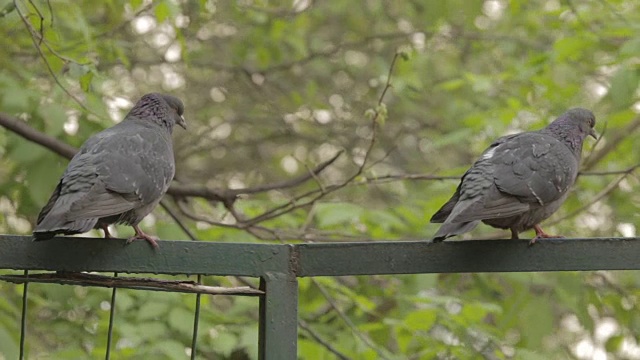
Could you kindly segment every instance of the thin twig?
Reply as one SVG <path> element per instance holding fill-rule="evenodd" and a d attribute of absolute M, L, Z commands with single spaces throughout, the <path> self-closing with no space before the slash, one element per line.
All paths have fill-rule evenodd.
<path fill-rule="evenodd" d="M 579 175 L 586 176 L 598 176 L 613 175 L 628 174 L 632 172 L 636 169 L 640 167 L 640 163 L 638 163 L 626 169 L 619 170 L 605 171 L 601 171 L 583 172 L 579 173 Z"/>
<path fill-rule="evenodd" d="M 0 280 L 18 284 L 27 282 L 46 283 L 55 283 L 69 285 L 89 286 L 93 287 L 124 288 L 157 291 L 177 292 L 188 293 L 199 293 L 213 295 L 229 295 L 252 296 L 264 295 L 263 291 L 249 287 L 235 287 L 231 288 L 214 286 L 206 286 L 193 281 L 177 281 L 149 278 L 127 277 L 115 277 L 83 273 L 58 272 L 56 273 L 51 273 L 31 274 L 27 277 L 20 275 L 0 275 Z"/>
<path fill-rule="evenodd" d="M 224 203 L 229 201 L 233 201 L 240 195 L 246 195 L 259 193 L 296 187 L 312 179 L 337 160 L 344 151 L 340 150 L 333 156 L 329 159 L 321 163 L 309 171 L 295 178 L 269 184 L 259 185 L 255 187 L 235 189 L 212 189 L 205 186 L 196 185 L 194 186 L 178 184 L 173 184 L 170 188 L 167 193 L 174 196 L 182 196 L 199 197 L 215 201 L 220 201 Z"/>
<path fill-rule="evenodd" d="M 16 6 L 16 10 L 25 26 L 29 31 L 33 44 L 44 63 L 48 71 L 55 82 L 60 88 L 82 108 L 89 113 L 98 116 L 91 110 L 79 99 L 66 88 L 58 78 L 46 57 L 43 52 L 39 42 L 38 38 L 43 38 L 42 36 L 38 37 L 37 33 L 29 21 L 25 17 L 20 10 L 19 6 Z"/>
<path fill-rule="evenodd" d="M 196 241 L 197 241 L 197 239 L 195 235 L 183 222 L 168 204 L 166 200 L 167 199 L 162 199 L 160 203 L 160 205 L 169 215 L 174 221 L 191 240 Z"/>
<path fill-rule="evenodd" d="M 256 72 L 263 74 L 289 70 L 293 67 L 303 65 L 312 61 L 318 58 L 330 57 L 345 49 L 351 48 L 366 44 L 376 40 L 385 39 L 398 39 L 407 38 L 411 35 L 404 32 L 392 32 L 388 33 L 371 35 L 355 41 L 345 42 L 320 51 L 309 51 L 308 55 L 301 58 L 278 64 L 255 71 L 249 71 L 250 74 Z"/>
<path fill-rule="evenodd" d="M 210 200 L 223 202 L 234 199 L 241 195 L 253 194 L 294 187 L 312 179 L 332 164 L 342 155 L 343 151 L 338 151 L 334 156 L 318 165 L 310 171 L 292 179 L 248 188 L 218 190 L 209 188 L 205 186 L 190 186 L 174 183 L 167 192 L 167 194 L 179 197 L 199 197 Z M 52 151 L 65 158 L 70 159 L 77 153 L 78 149 L 31 127 L 24 122 L 17 118 L 8 114 L 0 112 L 0 126 L 4 127 L 28 140 L 38 144 Z"/>
<path fill-rule="evenodd" d="M 120 23 L 113 28 L 103 32 L 95 34 L 92 37 L 95 39 L 101 39 L 114 38 L 114 35 L 121 30 L 126 28 L 133 20 L 137 19 L 139 15 L 152 9 L 158 2 L 150 2 L 144 5 L 130 16 L 127 20 Z M 80 45 L 86 44 L 84 40 L 74 42 L 67 42 L 67 46 L 66 46 L 60 50 L 64 51 L 70 50 Z"/>
<path fill-rule="evenodd" d="M 350 358 L 343 354 L 339 351 L 328 341 L 324 339 L 316 332 L 312 329 L 306 321 L 300 319 L 297 324 L 310 335 L 315 341 L 324 346 L 327 350 L 335 355 L 342 360 L 349 360 Z"/>
<path fill-rule="evenodd" d="M 377 102 L 377 106 L 371 119 L 371 137 L 367 146 L 362 162 L 357 168 L 355 172 L 343 182 L 311 191 L 304 194 L 286 203 L 266 211 L 247 221 L 245 225 L 250 226 L 277 217 L 295 210 L 301 208 L 311 205 L 328 194 L 334 192 L 343 188 L 350 184 L 364 172 L 373 149 L 376 142 L 376 136 L 379 119 L 381 115 L 379 110 L 383 103 L 385 95 L 391 87 L 391 79 L 397 60 L 400 56 L 400 53 L 396 53 L 393 58 L 389 67 L 387 77 L 387 81 Z M 300 201 L 311 196 L 311 199 Z"/>
<path fill-rule="evenodd" d="M 577 21 L 586 29 L 590 30 L 590 31 L 595 33 L 598 32 L 594 28 L 594 27 L 590 25 L 590 23 L 584 20 L 577 9 L 572 0 L 565 0 L 569 7 L 571 12 L 573 13 Z"/>
<path fill-rule="evenodd" d="M 574 211 L 566 215 L 552 221 L 547 224 L 552 225 L 560 222 L 566 219 L 571 218 L 579 214 L 587 209 L 594 204 L 602 199 L 616 189 L 621 181 L 623 180 L 633 172 L 633 170 L 626 173 L 621 175 L 613 181 L 602 190 L 587 203 L 582 206 Z"/>
<path fill-rule="evenodd" d="M 358 329 L 357 327 L 335 302 L 332 297 L 322 284 L 319 283 L 315 278 L 311 278 L 312 283 L 317 287 L 330 305 L 331 307 L 338 315 L 342 320 L 360 340 L 370 348 L 376 352 L 379 358 L 384 359 L 390 359 L 387 353 L 386 349 L 381 349 L 369 336 Z"/>
<path fill-rule="evenodd" d="M 608 154 L 614 150 L 626 139 L 633 133 L 640 128 L 640 117 L 636 117 L 628 124 L 623 128 L 609 134 L 607 138 L 607 141 L 603 147 L 598 151 L 593 154 L 588 160 L 584 162 L 583 167 L 585 169 L 591 169 L 601 160 Z"/>

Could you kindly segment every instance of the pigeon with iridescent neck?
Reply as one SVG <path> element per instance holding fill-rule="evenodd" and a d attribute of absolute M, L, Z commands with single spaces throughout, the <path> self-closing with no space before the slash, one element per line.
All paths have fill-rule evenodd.
<path fill-rule="evenodd" d="M 560 237 L 546 234 L 538 224 L 553 214 L 566 199 L 578 173 L 583 143 L 587 136 L 597 137 L 594 128 L 596 120 L 592 112 L 581 108 L 574 108 L 564 113 L 544 129 L 501 137 L 493 143 L 489 147 L 463 176 L 453 196 L 431 218 L 431 223 L 443 223 L 432 240 L 436 242 L 470 231 L 480 222 L 498 228 L 510 230 L 512 239 L 518 239 L 518 233 L 533 228 L 536 234 L 531 243 L 541 238 Z"/>
<path fill-rule="evenodd" d="M 110 237 L 107 225 L 120 223 L 132 226 L 136 234 L 127 241 L 143 239 L 149 242 L 154 248 L 158 246 L 155 238 L 143 232 L 138 226 L 142 219 L 152 211 L 166 192 L 175 174 L 175 166 L 171 134 L 176 124 L 186 129 L 186 124 L 182 115 L 184 111 L 183 103 L 176 97 L 154 93 L 143 96 L 130 111 L 123 121 L 89 138 L 70 162 L 48 202 L 40 212 L 33 234 L 35 240 L 47 240 L 58 234 L 80 234 L 97 227 L 103 229 L 106 237 Z"/>

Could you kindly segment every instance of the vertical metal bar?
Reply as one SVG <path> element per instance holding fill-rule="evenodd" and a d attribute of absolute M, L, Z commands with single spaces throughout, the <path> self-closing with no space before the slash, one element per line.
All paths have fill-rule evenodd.
<path fill-rule="evenodd" d="M 25 282 L 24 281 L 22 300 L 21 326 L 20 332 L 19 359 L 22 360 L 24 359 L 25 351 L 26 325 L 27 321 L 26 316 L 27 318 L 27 301 L 29 280 L 28 279 L 28 270 L 24 270 Z"/>
<path fill-rule="evenodd" d="M 194 317 L 193 333 L 192 337 L 191 350 L 191 360 L 196 360 L 197 344 L 197 339 L 199 323 L 200 312 L 201 306 L 201 292 L 196 295 L 196 305 Z M 197 276 L 197 283 L 201 285 L 202 277 L 199 273 Z"/>
<path fill-rule="evenodd" d="M 112 339 L 113 328 L 115 308 L 116 301 L 117 287 L 114 286 L 112 292 L 110 308 L 108 331 L 106 349 L 105 356 L 105 360 L 109 360 L 111 351 Z M 114 277 L 118 276 L 118 272 L 114 272 Z"/>
<path fill-rule="evenodd" d="M 295 360 L 297 356 L 297 318 L 298 296 L 298 283 L 294 273 L 281 273 L 267 272 L 260 280 L 260 288 L 266 293 L 260 297 L 259 310 L 260 315 L 259 326 L 259 350 L 258 359 L 263 360 Z"/>

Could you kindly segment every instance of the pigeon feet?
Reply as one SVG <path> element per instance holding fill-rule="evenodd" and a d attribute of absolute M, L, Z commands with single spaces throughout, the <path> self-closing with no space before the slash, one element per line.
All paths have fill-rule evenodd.
<path fill-rule="evenodd" d="M 136 233 L 135 235 L 128 239 L 126 243 L 128 244 L 136 240 L 145 240 L 155 249 L 156 249 L 160 246 L 157 244 L 157 238 L 153 236 L 144 233 L 137 225 L 133 226 L 133 227 Z"/>
<path fill-rule="evenodd" d="M 550 235 L 544 232 L 542 228 L 538 225 L 535 225 L 534 228 L 536 235 L 529 243 L 529 246 L 535 244 L 538 239 L 551 238 L 564 238 L 564 236 L 558 235 Z"/>

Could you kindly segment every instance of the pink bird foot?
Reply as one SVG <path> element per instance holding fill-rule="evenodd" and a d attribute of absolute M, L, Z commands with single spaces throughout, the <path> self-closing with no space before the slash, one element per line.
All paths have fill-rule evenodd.
<path fill-rule="evenodd" d="M 536 235 L 529 243 L 529 246 L 535 244 L 538 239 L 555 238 L 564 238 L 564 236 L 558 235 L 550 235 L 544 232 L 542 228 L 538 225 L 535 225 L 534 228 Z"/>
<path fill-rule="evenodd" d="M 159 246 L 157 242 L 158 238 L 147 234 L 142 231 L 137 225 L 133 226 L 133 227 L 136 233 L 135 235 L 128 239 L 126 243 L 129 244 L 134 241 L 137 240 L 144 240 L 148 242 L 154 249 L 157 249 Z"/>

